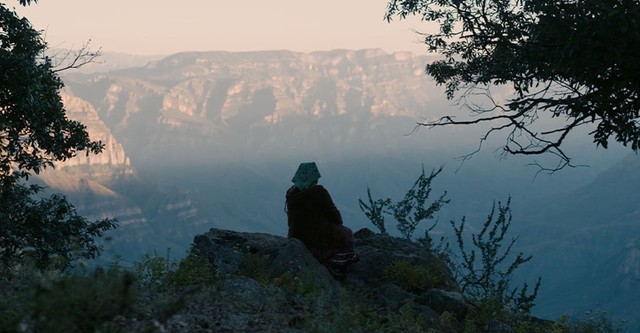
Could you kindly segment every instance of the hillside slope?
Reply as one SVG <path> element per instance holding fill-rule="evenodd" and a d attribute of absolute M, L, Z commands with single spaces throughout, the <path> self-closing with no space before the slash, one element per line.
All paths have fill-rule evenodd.
<path fill-rule="evenodd" d="M 640 320 L 637 315 L 640 311 L 640 228 L 640 207 L 637 202 L 640 192 L 640 157 L 633 154 L 599 175 L 593 182 L 566 195 L 558 196 L 538 206 L 537 212 L 525 216 L 521 224 L 521 244 L 527 253 L 536 253 L 528 274 L 538 274 L 553 282 L 547 283 L 540 295 L 539 304 L 544 304 L 541 315 L 566 313 L 577 314 L 596 309 L 603 310 L 615 314 L 616 318 L 628 320 L 630 331 L 640 330 Z"/>

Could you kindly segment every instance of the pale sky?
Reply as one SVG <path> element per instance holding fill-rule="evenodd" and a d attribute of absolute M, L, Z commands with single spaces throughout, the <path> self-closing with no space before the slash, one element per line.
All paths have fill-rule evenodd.
<path fill-rule="evenodd" d="M 50 47 L 77 48 L 90 39 L 93 48 L 101 47 L 103 51 L 109 51 L 143 55 L 166 54 L 187 51 L 242 51 L 283 49 L 304 52 L 339 49 L 381 48 L 388 52 L 409 51 L 418 54 L 426 54 L 426 47 L 419 42 L 419 37 L 413 30 L 426 31 L 427 24 L 414 18 L 404 21 L 395 20 L 388 24 L 383 18 L 388 0 L 328 0 L 318 1 L 296 0 L 248 0 L 242 1 L 214 0 L 42 0 L 26 8 L 18 5 L 16 0 L 10 0 L 5 3 L 30 20 L 36 29 L 46 31 L 45 37 Z"/>

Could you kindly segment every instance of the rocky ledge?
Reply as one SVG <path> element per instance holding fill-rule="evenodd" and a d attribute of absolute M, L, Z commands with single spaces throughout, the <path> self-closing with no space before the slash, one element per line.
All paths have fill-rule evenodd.
<path fill-rule="evenodd" d="M 154 325 L 162 331 L 179 332 L 461 332 L 514 332 L 504 321 L 479 316 L 477 308 L 465 300 L 443 260 L 419 244 L 403 239 L 377 234 L 367 229 L 362 229 L 354 234 L 361 260 L 349 266 L 345 279 L 336 280 L 306 249 L 301 241 L 267 234 L 235 232 L 227 230 L 213 229 L 195 237 L 192 252 L 205 263 L 209 263 L 215 276 L 215 284 L 177 290 L 171 301 L 154 309 Z M 148 294 L 149 299 L 166 297 L 166 295 Z M 126 326 L 132 329 L 143 322 L 130 323 Z"/>

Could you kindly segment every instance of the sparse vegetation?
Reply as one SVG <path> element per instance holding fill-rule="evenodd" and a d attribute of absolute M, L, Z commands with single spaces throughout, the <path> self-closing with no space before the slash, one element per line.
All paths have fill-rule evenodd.
<path fill-rule="evenodd" d="M 398 231 L 407 239 L 412 239 L 414 233 L 417 227 L 421 222 L 433 219 L 435 214 L 446 204 L 450 202 L 446 197 L 447 193 L 446 191 L 437 199 L 427 206 L 427 200 L 431 193 L 431 184 L 433 180 L 443 169 L 441 166 L 438 170 L 432 170 L 431 174 L 427 176 L 423 167 L 421 173 L 412 186 L 406 193 L 402 199 L 396 202 L 389 198 L 383 199 L 373 199 L 369 188 L 367 188 L 368 204 L 359 198 L 359 204 L 360 208 L 367 217 L 383 234 L 387 234 L 385 223 L 384 213 L 394 217 Z M 429 237 L 427 232 L 437 225 L 437 220 L 426 232 L 424 237 Z"/>
<path fill-rule="evenodd" d="M 213 285 L 217 280 L 216 275 L 212 268 L 210 263 L 204 258 L 196 254 L 193 249 L 187 252 L 187 255 L 183 259 L 179 260 L 170 257 L 170 249 L 168 248 L 166 256 L 158 256 L 156 251 L 153 255 L 145 254 L 138 263 L 136 263 L 135 268 L 138 284 L 146 288 L 166 288 L 171 286 L 180 288 L 191 285 Z"/>
<path fill-rule="evenodd" d="M 512 287 L 512 280 L 515 270 L 532 259 L 520 252 L 512 259 L 511 252 L 517 238 L 506 239 L 512 220 L 509 198 L 504 205 L 500 202 L 492 208 L 479 233 L 471 235 L 472 249 L 466 246 L 464 230 L 466 223 L 465 216 L 459 224 L 451 220 L 458 252 L 453 254 L 446 240 L 442 241 L 440 246 L 434 248 L 428 227 L 424 237 L 415 240 L 430 250 L 452 270 L 465 297 L 476 305 L 477 310 L 462 323 L 457 323 L 456 326 L 466 326 L 465 330 L 470 331 L 472 327 L 486 327 L 491 320 L 499 319 L 508 322 L 517 321 L 519 317 L 526 318 L 534 305 L 541 282 L 540 277 L 532 287 L 525 283 L 518 287 Z M 367 192 L 369 204 L 359 201 L 361 209 L 374 225 L 384 234 L 384 212 L 395 217 L 398 223 L 398 228 L 409 241 L 418 222 L 430 218 L 449 200 L 445 198 L 446 192 L 428 208 L 423 207 L 430 193 L 431 180 L 441 172 L 441 168 L 427 177 L 424 170 L 402 201 L 394 204 L 390 199 L 372 199 L 369 188 Z M 385 268 L 384 277 L 406 290 L 415 292 L 427 289 L 437 285 L 440 274 L 432 269 L 411 264 L 406 261 L 397 261 Z M 454 325 L 448 321 L 447 327 Z"/>
<path fill-rule="evenodd" d="M 418 292 L 424 291 L 427 289 L 441 286 L 445 284 L 446 273 L 441 271 L 438 267 L 428 267 L 412 264 L 405 260 L 398 260 L 391 263 L 384 271 L 384 277 L 391 281 L 395 282 L 399 286 L 407 291 Z"/>
<path fill-rule="evenodd" d="M 218 282 L 218 279 L 209 261 L 205 258 L 198 255 L 193 249 L 188 252 L 186 257 L 179 261 L 177 268 L 170 276 L 168 283 L 180 287 L 184 287 L 194 285 L 198 285 L 211 286 Z"/>
<path fill-rule="evenodd" d="M 371 191 L 369 187 L 367 187 L 368 204 L 361 199 L 360 198 L 358 202 L 360 208 L 373 225 L 383 234 L 388 234 L 385 224 L 385 207 L 391 206 L 391 199 L 373 199 L 371 195 Z"/>
<path fill-rule="evenodd" d="M 158 288 L 169 284 L 171 274 L 176 270 L 177 266 L 176 261 L 170 258 L 170 250 L 167 250 L 167 254 L 165 257 L 159 256 L 155 251 L 153 255 L 146 254 L 142 257 L 140 262 L 136 263 L 135 269 L 139 284 L 143 287 L 148 288 Z"/>
<path fill-rule="evenodd" d="M 513 260 L 509 262 L 512 249 L 518 237 L 507 240 L 505 238 L 511 224 L 512 218 L 510 206 L 510 197 L 505 204 L 498 202 L 497 211 L 499 215 L 495 216 L 496 210 L 495 203 L 491 210 L 479 233 L 471 235 L 473 248 L 469 249 L 465 244 L 464 228 L 467 221 L 464 217 L 458 226 L 453 220 L 451 224 L 455 232 L 456 242 L 462 261 L 458 263 L 453 262 L 453 270 L 458 273 L 457 278 L 463 293 L 472 300 L 476 301 L 485 317 L 491 317 L 504 314 L 521 314 L 528 315 L 534 304 L 541 281 L 540 277 L 530 291 L 527 282 L 519 287 L 512 287 L 511 283 L 514 272 L 523 264 L 531 260 L 532 256 L 526 256 L 522 253 L 518 253 Z"/>

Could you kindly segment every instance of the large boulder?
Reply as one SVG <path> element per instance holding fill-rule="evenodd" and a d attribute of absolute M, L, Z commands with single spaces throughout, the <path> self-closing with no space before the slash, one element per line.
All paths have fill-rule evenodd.
<path fill-rule="evenodd" d="M 284 278 L 293 279 L 301 283 L 312 285 L 329 290 L 336 290 L 340 285 L 329 273 L 309 252 L 300 240 L 260 233 L 250 233 L 216 229 L 212 229 L 208 232 L 194 237 L 194 249 L 198 254 L 207 258 L 217 274 L 226 277 L 237 275 L 255 269 L 265 269 L 266 279 Z M 250 267 L 257 266 L 265 267 Z"/>
<path fill-rule="evenodd" d="M 194 238 L 194 249 L 198 254 L 207 258 L 218 275 L 225 277 L 248 275 L 286 285 L 297 291 L 304 290 L 318 296 L 320 301 L 316 303 L 319 312 L 323 312 L 339 306 L 341 292 L 347 291 L 354 295 L 372 295 L 358 300 L 364 307 L 386 311 L 398 311 L 401 307 L 412 306 L 415 311 L 429 313 L 427 321 L 433 321 L 433 314 L 448 312 L 462 318 L 466 312 L 465 302 L 452 276 L 444 262 L 437 256 L 421 245 L 405 239 L 374 233 L 366 228 L 355 233 L 356 248 L 360 255 L 360 261 L 348 267 L 346 279 L 339 281 L 334 279 L 327 269 L 312 256 L 301 241 L 267 234 L 238 232 L 228 230 L 212 229 L 208 232 Z M 409 271 L 392 272 L 395 265 Z"/>
<path fill-rule="evenodd" d="M 439 315 L 446 312 L 453 315 L 459 319 L 463 319 L 469 309 L 449 269 L 443 260 L 422 245 L 403 238 L 394 237 L 387 235 L 377 234 L 366 228 L 354 233 L 357 250 L 360 255 L 360 261 L 349 267 L 343 286 L 361 295 L 370 295 L 366 301 L 383 312 L 394 312 L 408 309 L 419 315 L 428 327 L 438 321 Z"/>
<path fill-rule="evenodd" d="M 360 255 L 360 260 L 357 264 L 350 266 L 347 278 L 348 284 L 366 286 L 377 285 L 386 283 L 388 279 L 387 268 L 400 262 L 405 263 L 409 266 L 417 268 L 424 268 L 426 272 L 430 274 L 430 285 L 425 286 L 425 289 L 434 288 L 456 291 L 460 290 L 449 269 L 443 260 L 420 244 L 401 238 L 375 233 L 365 228 L 354 233 L 357 250 Z"/>

